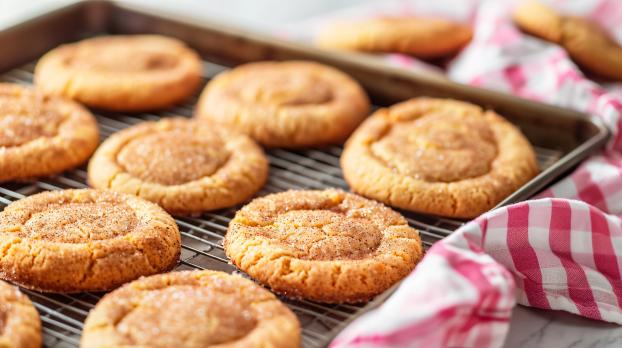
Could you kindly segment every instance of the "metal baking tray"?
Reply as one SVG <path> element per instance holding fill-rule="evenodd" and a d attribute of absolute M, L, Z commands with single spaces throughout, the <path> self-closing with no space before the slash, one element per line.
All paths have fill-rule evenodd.
<path fill-rule="evenodd" d="M 206 81 L 219 72 L 244 62 L 263 60 L 308 59 L 332 65 L 350 74 L 364 86 L 376 106 L 384 106 L 416 96 L 424 95 L 466 100 L 495 110 L 520 127 L 535 148 L 543 172 L 501 203 L 503 205 L 527 199 L 572 168 L 589 154 L 602 146 L 610 136 L 605 127 L 595 119 L 574 111 L 528 101 L 507 95 L 454 83 L 443 78 L 388 67 L 375 58 L 322 51 L 315 48 L 283 41 L 193 18 L 185 18 L 130 4 L 102 1 L 89 1 L 55 9 L 0 32 L 0 81 L 30 84 L 36 59 L 48 50 L 62 43 L 104 33 L 115 34 L 156 33 L 180 38 L 200 52 L 205 60 L 204 75 Z M 274 149 L 267 151 L 271 164 L 269 181 L 259 195 L 291 189 L 338 187 L 347 189 L 339 165 L 341 147 L 333 146 L 320 149 L 290 150 Z M 182 255 L 177 269 L 210 269 L 235 272 L 235 267 L 228 263 L 221 244 L 228 223 L 238 207 L 205 214 L 199 217 L 176 217 L 182 236 Z M 44 344 L 50 347 L 78 347 L 83 322 L 88 312 L 103 294 L 98 293 L 62 294 L 44 294 L 24 289 L 40 312 L 44 328 Z M 389 290 L 368 303 L 360 305 L 328 305 L 305 301 L 282 300 L 299 316 L 303 329 L 303 347 L 324 347 L 348 322 L 382 303 L 393 290 Z M 0 208 L 25 196 L 46 190 L 86 187 L 86 169 L 82 167 L 62 174 L 34 181 L 0 185 Z M 153 120 L 172 115 L 192 116 L 196 96 L 185 104 L 164 112 L 128 114 L 95 111 L 103 137 L 144 120 Z M 411 225 L 420 230 L 426 247 L 455 230 L 463 221 L 408 213 L 404 213 Z"/>

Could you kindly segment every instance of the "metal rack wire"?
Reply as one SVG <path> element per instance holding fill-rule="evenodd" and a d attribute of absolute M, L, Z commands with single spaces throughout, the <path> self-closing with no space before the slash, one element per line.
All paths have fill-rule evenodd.
<path fill-rule="evenodd" d="M 268 182 L 259 195 L 293 189 L 318 189 L 330 187 L 347 188 L 339 166 L 340 147 L 332 147 L 294 151 L 274 149 L 267 152 L 270 162 L 270 174 Z M 213 269 L 231 273 L 236 271 L 235 267 L 229 264 L 222 247 L 222 239 L 226 231 L 228 223 L 236 211 L 236 207 L 230 209 L 204 214 L 199 217 L 175 217 L 182 236 L 182 253 L 177 269 Z M 103 294 L 99 293 L 57 294 L 45 294 L 28 290 L 23 290 L 31 299 L 40 313 L 44 328 L 44 345 L 50 347 L 78 347 L 84 319 Z M 307 301 L 281 299 L 298 315 L 303 329 L 303 347 L 322 347 L 331 332 L 343 322 L 364 309 L 364 305 L 327 305 Z M 69 188 L 86 188 L 86 170 L 82 167 L 56 176 L 28 182 L 3 184 L 0 188 L 0 209 L 16 200 L 42 191 Z M 146 120 L 156 120 L 163 116 L 177 115 L 191 116 L 196 101 L 196 96 L 187 103 L 172 110 L 156 114 L 126 114 L 97 112 L 96 116 L 103 138 L 122 129 Z M 409 223 L 420 231 L 426 247 L 455 230 L 462 221 L 405 213 Z M 1 81 L 25 84 L 32 84 L 34 62 L 0 76 Z M 546 168 L 561 157 L 561 153 L 547 149 L 535 148 L 542 168 Z M 206 80 L 227 68 L 205 61 L 204 74 Z"/>

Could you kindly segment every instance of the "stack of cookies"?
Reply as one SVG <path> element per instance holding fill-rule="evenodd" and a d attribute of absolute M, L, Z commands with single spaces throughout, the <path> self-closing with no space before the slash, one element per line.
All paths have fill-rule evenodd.
<path fill-rule="evenodd" d="M 195 215 L 248 202 L 263 187 L 269 175 L 269 162 L 262 148 L 302 148 L 346 143 L 341 160 L 344 176 L 355 194 L 336 189 L 280 192 L 255 199 L 240 209 L 231 222 L 224 240 L 224 251 L 233 264 L 259 283 L 284 296 L 329 303 L 354 303 L 368 301 L 409 275 L 424 254 L 420 237 L 401 214 L 383 204 L 411 211 L 450 217 L 472 218 L 488 210 L 539 172 L 532 147 L 519 130 L 495 113 L 468 103 L 443 99 L 417 98 L 377 111 L 369 118 L 370 100 L 356 80 L 329 66 L 303 61 L 249 63 L 223 73 L 209 82 L 200 97 L 194 118 L 172 117 L 138 124 L 109 136 L 100 146 L 96 120 L 86 107 L 125 112 L 161 110 L 191 97 L 201 81 L 201 62 L 197 53 L 177 40 L 156 36 L 110 36 L 85 40 L 53 49 L 40 60 L 35 71 L 35 88 L 0 83 L 0 181 L 15 181 L 53 175 L 88 162 L 89 189 L 42 192 L 12 203 L 0 213 L 0 278 L 32 290 L 59 293 L 114 290 L 102 298 L 86 320 L 82 340 L 83 347 L 105 347 L 131 345 L 202 347 L 210 345 L 293 347 L 300 346 L 300 326 L 295 316 L 276 296 L 252 281 L 215 271 L 170 272 L 179 262 L 181 237 L 172 215 Z M 1 313 L 11 319 L 3 322 L 0 341 L 20 342 L 19 347 L 40 346 L 40 322 L 30 301 L 15 288 L 0 281 L 0 296 L 6 299 Z M 439 54 L 461 44 L 471 35 L 464 34 L 451 45 L 432 47 Z M 449 25 L 439 33 L 457 29 Z"/>

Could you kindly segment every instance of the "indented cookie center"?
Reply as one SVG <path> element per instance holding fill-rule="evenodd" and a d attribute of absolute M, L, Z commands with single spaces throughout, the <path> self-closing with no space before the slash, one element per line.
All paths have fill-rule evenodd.
<path fill-rule="evenodd" d="M 267 229 L 268 237 L 280 241 L 297 250 L 300 259 L 319 260 L 344 260 L 365 258 L 375 251 L 381 243 L 382 235 L 376 224 L 367 219 L 348 216 L 341 213 L 328 210 L 295 210 L 279 215 L 273 227 Z"/>
<path fill-rule="evenodd" d="M 138 219 L 130 207 L 122 203 L 111 203 L 100 202 L 96 203 L 69 203 L 61 205 L 55 204 L 50 205 L 44 210 L 33 214 L 28 221 L 24 224 L 23 237 L 35 240 L 40 240 L 64 243 L 87 243 L 92 241 L 112 239 L 132 232 L 138 223 Z"/>
<path fill-rule="evenodd" d="M 235 296 L 227 294 L 208 288 L 195 287 L 186 285 L 179 285 L 151 291 L 145 294 L 130 312 L 126 314 L 116 326 L 118 332 L 130 338 L 134 344 L 162 347 L 172 347 L 182 339 L 186 347 L 204 347 L 233 341 L 243 337 L 253 330 L 257 323 L 253 312 L 251 308 Z"/>
<path fill-rule="evenodd" d="M 456 115 L 439 113 L 427 115 L 412 121 L 398 122 L 379 140 L 371 145 L 371 152 L 386 164 L 401 174 L 411 176 L 417 179 L 435 182 L 449 182 L 476 177 L 487 174 L 491 169 L 492 163 L 497 154 L 497 145 L 492 131 L 483 119 L 467 117 Z"/>
<path fill-rule="evenodd" d="M 304 74 L 260 74 L 254 79 L 251 77 L 248 81 L 244 81 L 244 85 L 241 89 L 241 97 L 247 101 L 285 106 L 290 105 L 320 104 L 328 102 L 332 99 L 332 90 L 326 82 L 312 76 L 308 75 Z"/>
<path fill-rule="evenodd" d="M 62 121 L 62 117 L 57 113 L 52 111 L 45 107 L 43 100 L 39 100 L 33 97 L 32 98 L 6 97 L 0 96 L 0 147 L 4 147 L 19 146 L 36 139 L 40 137 L 52 137 L 57 134 L 59 125 Z"/>
<path fill-rule="evenodd" d="M 177 185 L 196 180 L 213 174 L 228 161 L 229 153 L 222 139 L 215 136 L 198 136 L 191 132 L 185 131 L 171 131 L 162 133 L 152 134 L 138 138 L 128 143 L 118 154 L 117 161 L 128 173 L 145 181 L 168 185 Z"/>
<path fill-rule="evenodd" d="M 125 72 L 153 71 L 171 69 L 175 67 L 178 63 L 178 58 L 171 54 L 147 50 L 133 49 L 128 50 L 126 46 L 109 45 L 111 46 L 100 46 L 97 50 L 92 47 L 86 48 L 76 51 L 74 55 L 69 56 L 65 59 L 64 63 L 69 66 L 79 69 L 104 71 Z"/>

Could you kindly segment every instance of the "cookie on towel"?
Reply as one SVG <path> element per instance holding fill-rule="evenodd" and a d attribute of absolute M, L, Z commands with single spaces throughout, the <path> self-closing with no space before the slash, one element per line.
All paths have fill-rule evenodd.
<path fill-rule="evenodd" d="M 570 16 L 565 16 L 557 13 L 552 9 L 535 0 L 528 0 L 517 7 L 514 12 L 514 20 L 521 29 L 531 34 L 560 45 L 566 49 L 568 53 L 578 64 L 599 75 L 611 79 L 622 80 L 622 45 L 618 42 L 598 24 L 585 18 Z"/>

